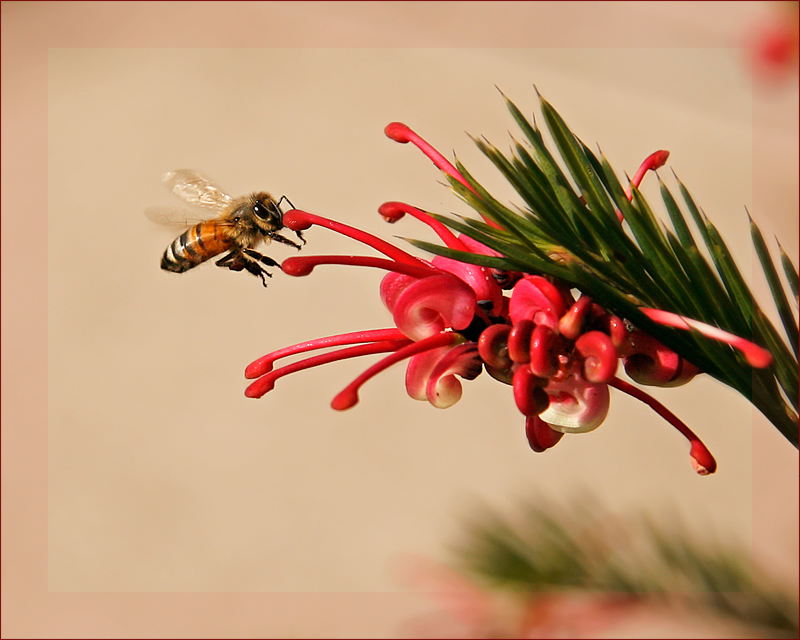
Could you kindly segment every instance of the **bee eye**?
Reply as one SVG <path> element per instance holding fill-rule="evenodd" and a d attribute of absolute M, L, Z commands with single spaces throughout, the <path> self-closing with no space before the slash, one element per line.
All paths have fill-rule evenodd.
<path fill-rule="evenodd" d="M 253 208 L 253 211 L 258 218 L 265 220 L 270 217 L 270 212 L 260 203 L 256 203 Z"/>

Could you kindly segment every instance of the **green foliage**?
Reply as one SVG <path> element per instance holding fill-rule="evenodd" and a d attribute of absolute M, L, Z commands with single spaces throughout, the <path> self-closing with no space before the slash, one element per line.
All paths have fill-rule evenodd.
<path fill-rule="evenodd" d="M 750 219 L 754 245 L 783 327 L 780 331 L 768 319 L 736 265 L 733 255 L 717 230 L 677 178 L 679 198 L 659 179 L 662 203 L 670 222 L 660 220 L 637 188 L 632 188 L 631 200 L 604 155 L 597 156 L 573 134 L 553 107 L 540 97 L 542 117 L 555 144 L 557 157 L 550 151 L 536 122 L 528 120 L 508 98 L 506 104 L 525 138 L 524 144 L 515 140 L 512 151 L 506 156 L 486 140 L 476 139 L 475 143 L 515 189 L 522 202 L 515 211 L 493 198 L 459 162 L 456 166 L 475 191 L 448 177 L 452 190 L 488 222 L 436 215 L 440 221 L 496 250 L 503 258 L 488 258 L 416 241 L 415 246 L 467 262 L 508 270 L 551 275 L 570 284 L 609 310 L 647 332 L 710 375 L 746 396 L 797 448 L 798 444 L 798 367 L 797 268 L 780 248 L 781 264 L 788 287 L 782 283 L 758 226 Z M 686 316 L 751 340 L 772 352 L 773 362 L 767 369 L 753 369 L 736 349 L 692 331 L 684 331 L 656 324 L 641 312 L 639 307 L 651 307 Z M 624 215 L 624 224 L 618 221 L 617 210 Z"/>
<path fill-rule="evenodd" d="M 798 637 L 798 605 L 796 597 L 750 566 L 747 551 L 730 544 L 698 540 L 673 516 L 668 527 L 645 515 L 622 517 L 599 508 L 597 499 L 587 498 L 556 506 L 541 500 L 522 505 L 512 520 L 486 510 L 471 516 L 461 540 L 453 547 L 456 568 L 490 591 L 524 594 L 534 599 L 538 593 L 562 593 L 615 594 L 619 597 L 665 605 L 674 604 L 695 607 L 698 612 L 734 621 L 772 637 Z"/>

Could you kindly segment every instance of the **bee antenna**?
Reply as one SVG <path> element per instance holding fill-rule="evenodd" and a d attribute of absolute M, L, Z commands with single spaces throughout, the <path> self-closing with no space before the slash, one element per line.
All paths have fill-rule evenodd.
<path fill-rule="evenodd" d="M 282 195 L 277 204 L 279 209 L 280 209 L 280 204 L 285 200 L 293 210 L 294 209 L 296 208 L 290 200 L 284 195 Z"/>

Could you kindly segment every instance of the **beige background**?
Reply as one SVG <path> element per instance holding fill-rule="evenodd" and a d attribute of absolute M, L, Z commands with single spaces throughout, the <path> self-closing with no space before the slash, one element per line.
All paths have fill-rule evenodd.
<path fill-rule="evenodd" d="M 400 199 L 436 211 L 466 213 L 424 156 L 383 136 L 385 123 L 402 119 L 446 154 L 454 151 L 484 184 L 506 199 L 512 195 L 463 132 L 482 135 L 504 147 L 513 127 L 494 84 L 527 112 L 535 110 L 534 84 L 587 143 L 598 143 L 617 170 L 632 172 L 653 149 L 669 148 L 674 169 L 748 266 L 751 262 L 744 207 L 797 258 L 797 87 L 752 87 L 739 45 L 766 10 L 758 3 L 137 3 L 3 3 L 3 452 L 4 636 L 392 636 L 407 617 L 431 607 L 400 576 L 410 553 L 443 560 L 463 517 L 480 501 L 510 511 L 517 500 L 541 493 L 558 500 L 590 486 L 611 509 L 677 510 L 698 529 L 747 544 L 779 574 L 797 580 L 797 452 L 743 400 L 711 379 L 656 394 L 702 436 L 721 464 L 717 475 L 700 479 L 691 470 L 684 440 L 635 400 L 614 394 L 610 417 L 596 433 L 570 437 L 543 456 L 530 452 L 508 388 L 485 377 L 466 384 L 462 402 L 443 412 L 405 396 L 400 366 L 367 384 L 355 409 L 336 414 L 328 402 L 367 362 L 343 362 L 287 378 L 261 400 L 244 399 L 243 366 L 274 348 L 327 334 L 386 326 L 391 322 L 376 293 L 381 273 L 330 266 L 300 280 L 276 274 L 265 291 L 256 279 L 206 266 L 180 276 L 158 270 L 159 255 L 174 236 L 144 219 L 145 206 L 179 204 L 159 183 L 162 172 L 183 166 L 202 170 L 234 196 L 257 188 L 288 195 L 297 206 L 382 234 L 431 238 L 411 219 L 389 228 L 375 213 L 382 201 Z M 352 242 L 315 229 L 308 233 L 307 253 L 365 253 Z M 268 253 L 279 260 L 294 251 L 277 245 Z"/>

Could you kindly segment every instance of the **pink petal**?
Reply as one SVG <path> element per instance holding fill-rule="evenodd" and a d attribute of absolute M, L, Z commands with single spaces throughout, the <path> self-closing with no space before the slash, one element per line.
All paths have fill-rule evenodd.
<path fill-rule="evenodd" d="M 638 330 L 629 335 L 630 348 L 627 355 L 623 360 L 624 367 L 628 376 L 637 383 L 663 387 L 670 387 L 679 386 L 689 381 L 698 373 L 699 369 L 651 336 Z"/>
<path fill-rule="evenodd" d="M 558 443 L 563 436 L 563 432 L 557 431 L 552 428 L 539 415 L 533 415 L 526 418 L 526 435 L 531 449 L 536 452 L 542 452 Z"/>
<path fill-rule="evenodd" d="M 397 299 L 404 290 L 419 279 L 414 277 L 396 272 L 389 272 L 382 280 L 380 286 L 380 292 L 381 300 L 389 311 L 393 313 Z"/>
<path fill-rule="evenodd" d="M 407 366 L 405 380 L 407 393 L 412 398 L 419 401 L 427 401 L 427 387 L 428 381 L 434 368 L 437 364 L 453 346 L 449 345 L 429 350 L 414 356 L 410 359 Z"/>
<path fill-rule="evenodd" d="M 591 311 L 592 301 L 590 297 L 586 295 L 582 295 L 561 317 L 559 321 L 559 327 L 560 333 L 570 340 L 574 340 L 580 335 L 588 313 Z"/>
<path fill-rule="evenodd" d="M 487 269 L 479 266 L 465 263 L 438 255 L 431 261 L 434 267 L 453 274 L 465 282 L 475 293 L 476 301 L 491 301 L 491 312 L 497 316 L 502 310 L 502 290 Z"/>
<path fill-rule="evenodd" d="M 552 382 L 544 389 L 550 397 L 550 406 L 539 416 L 554 429 L 566 433 L 582 433 L 594 430 L 603 422 L 608 412 L 610 395 L 606 384 L 594 384 L 586 382 L 579 375 L 574 374 L 562 382 Z"/>
<path fill-rule="evenodd" d="M 493 368 L 506 370 L 511 367 L 512 361 L 509 355 L 508 343 L 508 339 L 511 329 L 511 325 L 501 324 L 494 324 L 483 330 L 478 340 L 478 345 L 479 353 L 484 362 Z"/>
<path fill-rule="evenodd" d="M 482 371 L 482 364 L 477 352 L 477 345 L 473 343 L 465 343 L 451 348 L 436 364 L 431 372 L 426 387 L 426 397 L 431 404 L 438 408 L 446 408 L 456 403 L 462 395 L 462 385 L 456 377 L 457 375 L 467 380 L 475 379 Z"/>
<path fill-rule="evenodd" d="M 556 374 L 559 368 L 559 361 L 556 349 L 558 343 L 557 336 L 548 326 L 541 324 L 536 326 L 532 334 L 530 344 L 530 369 L 535 375 L 545 378 L 549 378 Z"/>
<path fill-rule="evenodd" d="M 471 322 L 475 314 L 476 302 L 474 293 L 470 287 L 457 277 L 449 275 L 425 277 L 404 288 L 395 301 L 393 312 L 395 324 L 406 336 L 415 341 L 434 335 L 448 328 L 459 330 L 465 329 Z"/>
<path fill-rule="evenodd" d="M 539 378 L 532 373 L 528 367 L 520 366 L 514 372 L 512 384 L 515 403 L 522 414 L 528 417 L 541 414 L 547 407 L 549 403 L 549 397 L 542 387 L 546 382 L 546 380 Z"/>
<path fill-rule="evenodd" d="M 526 363 L 530 362 L 532 345 L 531 344 L 531 338 L 536 326 L 531 320 L 525 319 L 515 324 L 511 330 L 508 339 L 508 354 L 512 361 L 516 363 Z"/>
<path fill-rule="evenodd" d="M 566 309 L 560 295 L 553 285 L 539 276 L 529 276 L 517 282 L 514 286 L 509 307 L 510 316 L 514 324 L 526 319 L 531 320 L 536 324 L 544 324 L 557 332 L 559 319 Z"/>
<path fill-rule="evenodd" d="M 598 331 L 590 331 L 581 335 L 575 342 L 575 349 L 583 358 L 582 374 L 585 379 L 593 383 L 606 383 L 615 375 L 617 367 L 617 353 L 610 337 L 605 333 Z"/>

